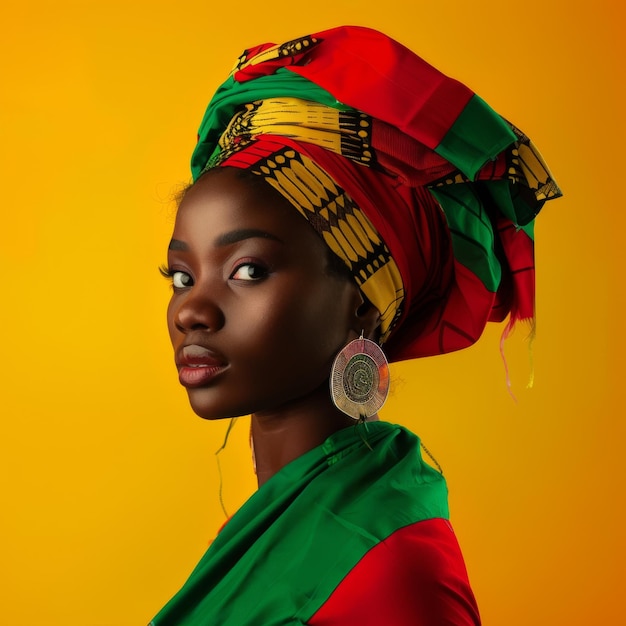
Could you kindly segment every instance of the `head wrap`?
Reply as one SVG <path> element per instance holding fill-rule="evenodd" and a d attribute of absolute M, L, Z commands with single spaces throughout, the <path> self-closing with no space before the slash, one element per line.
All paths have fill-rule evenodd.
<path fill-rule="evenodd" d="M 466 86 L 446 76 L 399 43 L 370 28 L 344 26 L 276 45 L 265 43 L 243 52 L 225 83 L 217 90 L 205 113 L 191 162 L 194 181 L 206 170 L 218 166 L 242 167 L 262 177 L 295 206 L 350 269 L 361 291 L 381 312 L 381 340 L 391 361 L 443 353 L 467 347 L 479 338 L 487 321 L 501 321 L 510 313 L 509 327 L 519 319 L 534 319 L 534 279 L 533 220 L 546 200 L 562 195 L 538 152 L 526 136 L 500 116 Z"/>

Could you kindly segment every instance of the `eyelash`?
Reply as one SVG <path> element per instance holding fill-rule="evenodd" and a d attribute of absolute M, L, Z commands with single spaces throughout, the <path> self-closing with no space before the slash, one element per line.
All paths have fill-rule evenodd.
<path fill-rule="evenodd" d="M 158 270 L 162 277 L 169 281 L 171 283 L 173 279 L 175 271 L 170 269 L 167 265 L 163 264 L 158 267 Z"/>

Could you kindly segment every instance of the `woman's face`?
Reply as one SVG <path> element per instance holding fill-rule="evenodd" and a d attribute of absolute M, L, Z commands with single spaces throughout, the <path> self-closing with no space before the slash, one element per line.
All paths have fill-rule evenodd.
<path fill-rule="evenodd" d="M 325 245 L 304 218 L 281 196 L 262 181 L 252 182 L 238 176 L 236 170 L 224 168 L 205 174 L 186 194 L 179 208 L 168 254 L 168 270 L 173 283 L 173 293 L 168 309 L 168 325 L 181 384 L 186 387 L 192 407 L 197 414 L 208 419 L 236 416 L 281 408 L 310 394 L 327 381 L 333 359 L 338 350 L 358 333 L 356 312 L 362 300 L 356 284 L 329 272 Z"/>

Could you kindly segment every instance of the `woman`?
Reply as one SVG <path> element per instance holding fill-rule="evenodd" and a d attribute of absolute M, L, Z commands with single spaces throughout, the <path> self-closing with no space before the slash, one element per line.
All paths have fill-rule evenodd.
<path fill-rule="evenodd" d="M 165 270 L 174 290 L 167 316 L 179 374 L 195 412 L 208 420 L 250 414 L 259 489 L 227 523 L 182 589 L 153 620 L 154 625 L 334 624 L 423 625 L 480 623 L 459 547 L 448 520 L 447 493 L 443 476 L 421 460 L 419 439 L 401 427 L 377 420 L 387 390 L 388 375 L 380 345 L 391 361 L 460 350 L 477 340 L 488 320 L 533 318 L 533 264 L 532 221 L 545 200 L 561 194 L 531 142 L 463 85 L 444 76 L 395 41 L 367 28 L 341 27 L 278 45 L 266 44 L 247 50 L 208 106 L 192 161 L 194 182 L 180 203 Z"/>

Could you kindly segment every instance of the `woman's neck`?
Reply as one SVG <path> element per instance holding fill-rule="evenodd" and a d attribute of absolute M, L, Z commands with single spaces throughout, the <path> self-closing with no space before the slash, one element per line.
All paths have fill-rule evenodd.
<path fill-rule="evenodd" d="M 353 419 L 339 411 L 331 402 L 327 383 L 307 396 L 278 409 L 253 414 L 251 420 L 251 435 L 256 468 L 257 479 L 259 487 L 287 464 L 319 445 L 332 434 L 355 423 Z"/>

